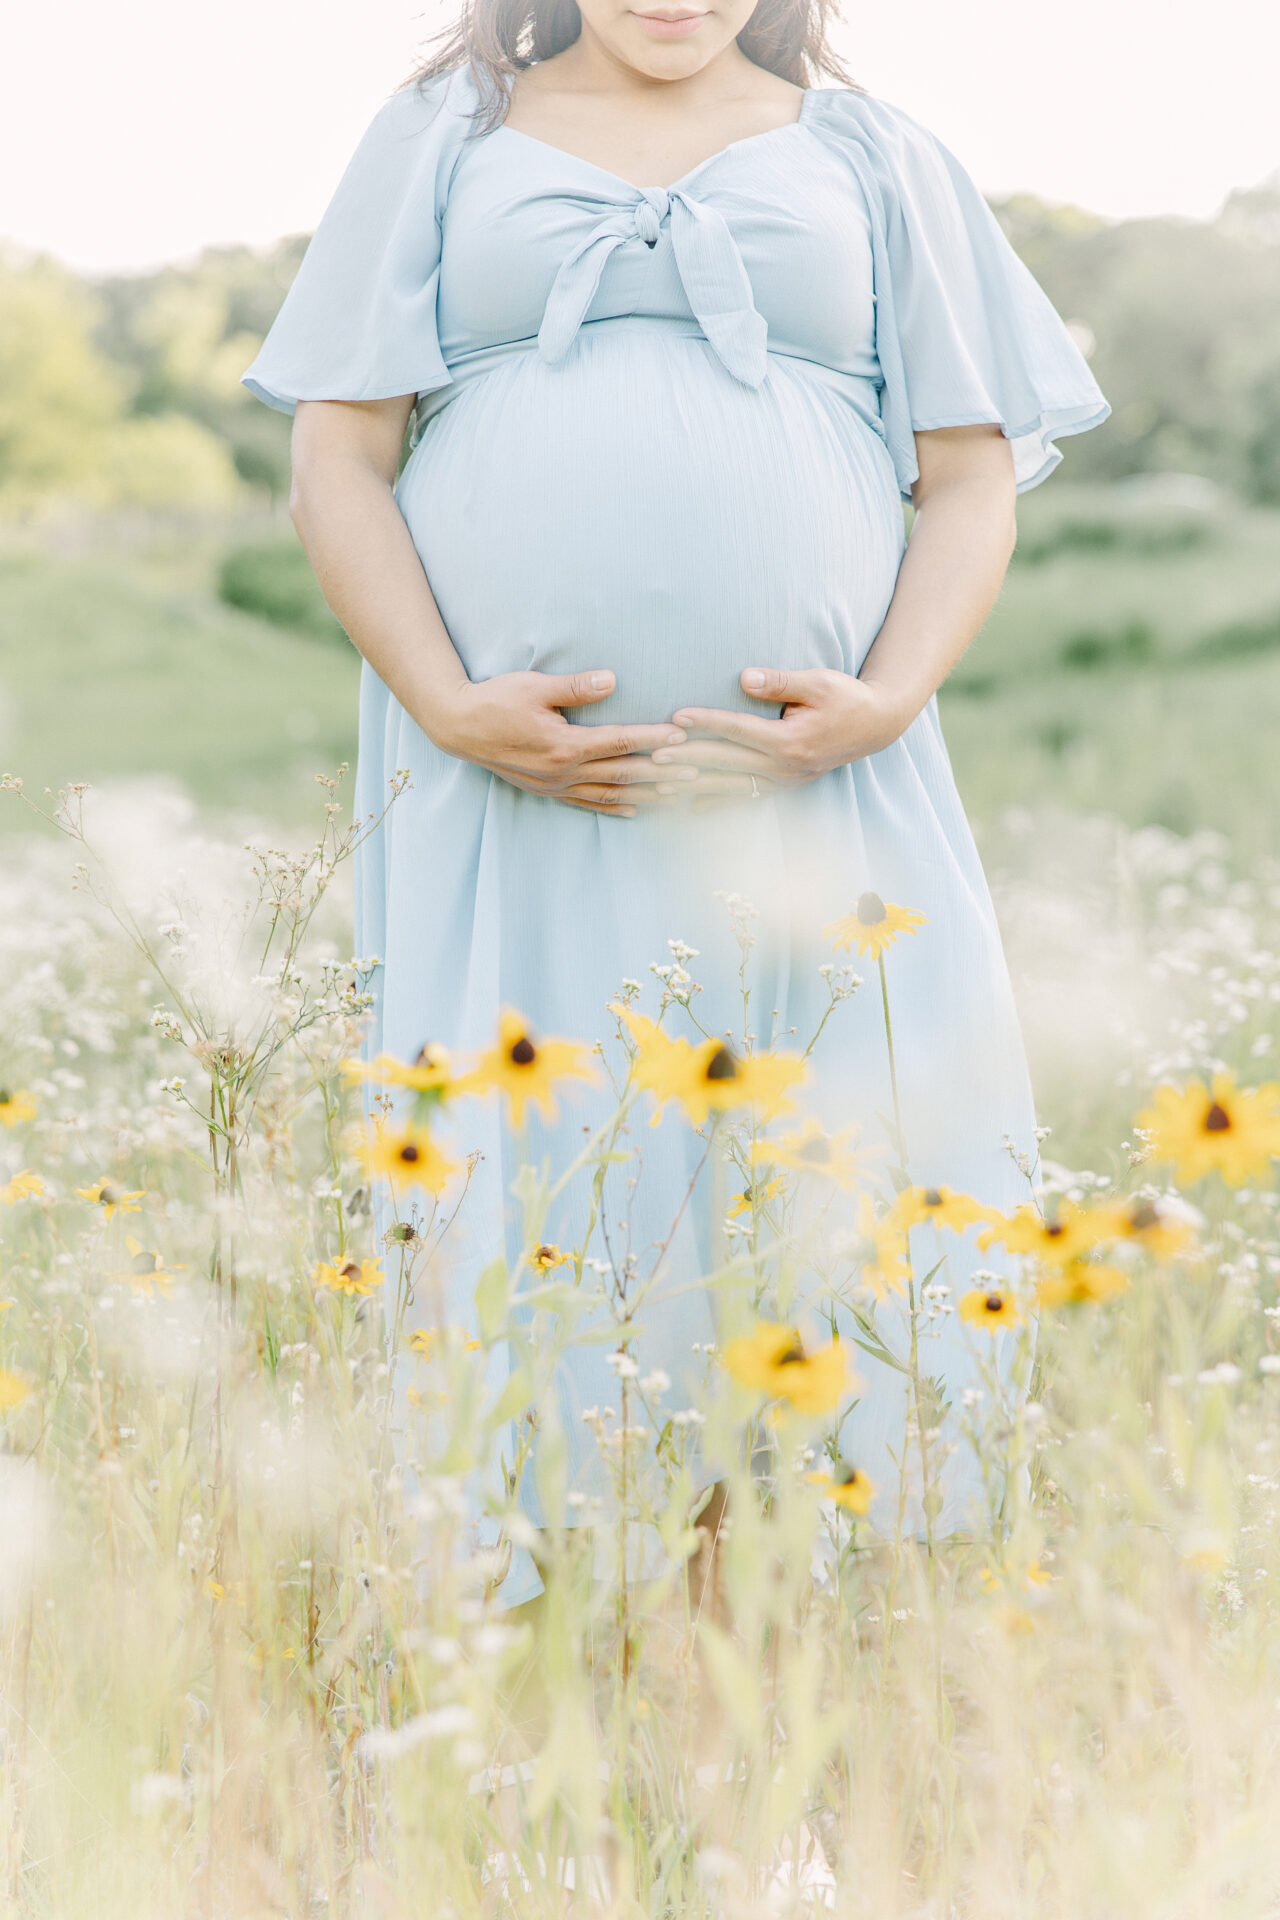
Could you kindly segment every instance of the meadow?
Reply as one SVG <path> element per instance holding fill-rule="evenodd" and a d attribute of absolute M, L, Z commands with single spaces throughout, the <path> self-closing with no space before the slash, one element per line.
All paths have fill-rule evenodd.
<path fill-rule="evenodd" d="M 1225 838 L 1026 812 L 993 826 L 988 848 L 1048 1127 L 1038 1181 L 1049 1220 L 1069 1227 L 1067 1258 L 1024 1219 L 1024 1278 L 996 1299 L 951 1298 L 944 1273 L 912 1267 L 914 1188 L 883 1194 L 852 1238 L 822 1228 L 841 1169 L 816 1167 L 766 1093 L 795 1075 L 784 1061 L 708 1112 L 684 1063 L 619 1009 L 668 1126 L 700 1125 L 725 1169 L 724 1261 L 710 1276 L 732 1338 L 705 1356 L 705 1391 L 685 1408 L 627 1364 L 627 1272 L 540 1239 L 552 1168 L 518 1178 L 526 1257 L 482 1279 L 476 1337 L 439 1323 L 407 1338 L 406 1307 L 429 1305 L 467 1180 L 429 1162 L 380 1244 L 369 1221 L 370 1176 L 394 1163 L 360 1128 L 355 1056 L 368 978 L 347 952 L 345 882 L 354 835 L 339 785 L 312 786 L 313 835 L 232 840 L 165 788 L 6 795 L 0 1325 L 0 1911 L 18 1916 L 541 1914 L 1003 1916 L 1271 1915 L 1280 1900 L 1280 1642 L 1277 1099 L 1268 1084 L 1280 991 L 1280 868 L 1265 855 L 1240 868 Z M 465 1490 L 500 1436 L 524 1431 L 589 1296 L 616 1308 L 617 1401 L 594 1416 L 621 1501 L 616 1526 L 552 1536 L 539 1631 L 491 1600 L 506 1544 L 529 1538 L 514 1502 L 492 1498 L 488 1537 L 470 1538 Z M 912 1385 L 902 1485 L 924 1495 L 949 1449 L 972 1444 L 989 1471 L 989 1524 L 963 1539 L 866 1522 L 866 1488 L 839 1449 L 839 1398 L 857 1391 L 830 1344 L 782 1355 L 795 1281 L 819 1248 L 826 1282 L 862 1304 L 865 1338 L 898 1354 Z M 388 1136 L 430 1152 L 442 1107 L 466 1116 L 465 1072 L 493 1099 L 513 1093 L 494 1062 L 384 1063 Z M 689 1434 L 738 1451 L 717 1595 L 698 1586 Z M 985 1362 L 987 1387 L 948 1407 L 929 1385 L 931 1329 L 958 1312 Z M 648 1099 L 631 1080 L 613 1133 L 589 1141 L 577 1178 L 629 1146 Z M 653 1551 L 641 1577 L 616 1578 L 640 1542 Z M 750 1152 L 771 1142 L 767 1183 Z"/>

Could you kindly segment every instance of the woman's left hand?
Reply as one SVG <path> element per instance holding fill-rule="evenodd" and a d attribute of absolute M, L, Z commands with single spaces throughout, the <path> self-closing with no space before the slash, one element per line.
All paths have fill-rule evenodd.
<path fill-rule="evenodd" d="M 680 709 L 672 719 L 692 737 L 683 745 L 654 750 L 654 764 L 697 768 L 699 778 L 674 790 L 695 802 L 710 796 L 744 795 L 811 782 L 831 770 L 884 748 L 898 738 L 911 716 L 880 687 L 837 670 L 746 669 L 740 678 L 744 691 L 761 702 L 785 705 L 780 719 L 715 709 Z"/>

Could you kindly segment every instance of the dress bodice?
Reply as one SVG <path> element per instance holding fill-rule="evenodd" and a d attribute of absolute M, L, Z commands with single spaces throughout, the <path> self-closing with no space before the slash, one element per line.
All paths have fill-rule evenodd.
<path fill-rule="evenodd" d="M 810 126 L 815 94 L 807 92 L 797 122 L 731 144 L 667 187 L 639 188 L 588 161 L 505 126 L 466 143 L 451 182 L 443 223 L 438 316 L 441 350 L 451 367 L 477 351 L 535 338 L 543 359 L 555 365 L 570 351 L 580 326 L 622 319 L 671 322 L 703 333 L 728 373 L 749 387 L 765 380 L 769 352 L 792 355 L 849 375 L 875 379 L 870 217 L 853 175 Z"/>

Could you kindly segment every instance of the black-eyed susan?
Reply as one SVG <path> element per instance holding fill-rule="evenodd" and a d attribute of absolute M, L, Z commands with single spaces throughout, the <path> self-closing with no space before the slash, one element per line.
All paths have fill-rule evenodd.
<path fill-rule="evenodd" d="M 994 1283 L 990 1286 L 974 1288 L 961 1297 L 958 1308 L 961 1319 L 984 1328 L 993 1333 L 1023 1324 L 1023 1316 L 1015 1295 L 1005 1287 Z"/>
<path fill-rule="evenodd" d="M 862 955 L 878 962 L 901 934 L 913 934 L 927 922 L 926 917 L 913 909 L 885 902 L 878 894 L 868 891 L 861 895 L 852 912 L 824 926 L 823 933 L 835 950 L 856 950 Z"/>
<path fill-rule="evenodd" d="M 20 1376 L 8 1370 L 0 1369 L 0 1415 L 13 1411 L 30 1397 L 31 1389 L 28 1383 Z"/>
<path fill-rule="evenodd" d="M 846 1191 L 852 1191 L 865 1176 L 875 1149 L 859 1150 L 853 1145 L 858 1136 L 857 1129 L 850 1128 L 835 1134 L 827 1134 L 815 1117 L 809 1115 L 801 1128 L 768 1140 L 759 1140 L 753 1148 L 753 1162 L 784 1166 L 797 1171 L 816 1174 L 832 1180 Z"/>
<path fill-rule="evenodd" d="M 637 1047 L 632 1077 L 637 1089 L 654 1093 L 658 1105 L 654 1123 L 667 1099 L 680 1102 L 693 1126 L 703 1126 L 711 1113 L 749 1106 L 765 1119 L 792 1109 L 792 1092 L 807 1081 L 809 1069 L 801 1057 L 773 1051 L 739 1057 L 725 1044 L 712 1037 L 695 1046 L 683 1039 L 673 1039 L 647 1017 L 626 1010 L 623 1017 Z"/>
<path fill-rule="evenodd" d="M 445 1048 L 430 1042 L 423 1045 L 410 1063 L 383 1052 L 370 1061 L 350 1060 L 343 1063 L 343 1072 L 351 1079 L 407 1088 L 417 1092 L 416 1114 L 420 1121 L 425 1120 L 431 1108 L 441 1103 L 459 1088 L 459 1078 L 454 1074 L 451 1056 Z"/>
<path fill-rule="evenodd" d="M 24 1169 L 17 1173 L 6 1183 L 0 1186 L 0 1203 L 11 1206 L 28 1197 L 41 1197 L 47 1192 L 44 1182 L 30 1170 Z"/>
<path fill-rule="evenodd" d="M 1102 1242 L 1114 1237 L 1112 1214 L 1104 1207 L 1085 1209 L 1063 1200 L 1049 1215 L 1043 1215 L 1032 1205 L 1021 1205 L 1009 1216 L 992 1211 L 987 1217 L 991 1223 L 978 1237 L 978 1245 L 984 1249 L 998 1243 L 1011 1252 L 1029 1254 L 1044 1263 L 1062 1264 L 1073 1260 Z"/>
<path fill-rule="evenodd" d="M 1192 1082 L 1180 1089 L 1167 1085 L 1157 1088 L 1150 1105 L 1138 1115 L 1135 1125 L 1147 1135 L 1154 1158 L 1173 1165 L 1178 1184 L 1189 1187 L 1213 1171 L 1232 1187 L 1268 1174 L 1272 1158 L 1280 1157 L 1280 1084 L 1269 1083 L 1254 1089 L 1238 1088 L 1231 1073 L 1218 1073 L 1207 1088 L 1203 1082 Z"/>
<path fill-rule="evenodd" d="M 818 1487 L 824 1496 L 833 1500 L 837 1506 L 859 1517 L 867 1515 L 876 1490 L 875 1485 L 863 1471 L 855 1467 L 841 1464 L 833 1473 L 815 1471 L 805 1475 L 808 1481 Z"/>
<path fill-rule="evenodd" d="M 557 1115 L 552 1091 L 559 1081 L 570 1078 L 593 1081 L 599 1077 L 588 1063 L 588 1049 L 566 1040 L 535 1038 L 523 1016 L 509 1007 L 501 1012 L 497 1041 L 478 1060 L 474 1070 L 456 1083 L 456 1092 L 502 1092 L 509 1098 L 511 1123 L 518 1128 L 524 1124 L 526 1105 L 533 1104 L 549 1122 Z"/>
<path fill-rule="evenodd" d="M 1158 1259 L 1170 1258 L 1190 1246 L 1195 1238 L 1194 1214 L 1184 1203 L 1145 1195 L 1138 1195 L 1109 1205 L 1114 1240 L 1137 1244 Z"/>
<path fill-rule="evenodd" d="M 186 1269 L 181 1265 L 168 1266 L 163 1260 L 158 1250 L 145 1248 L 133 1234 L 126 1235 L 126 1247 L 130 1256 L 130 1266 L 116 1271 L 113 1276 L 117 1280 L 128 1284 L 135 1294 L 149 1298 L 158 1292 L 164 1295 L 170 1294 L 174 1275 Z"/>
<path fill-rule="evenodd" d="M 381 1261 L 376 1259 L 363 1259 L 359 1261 L 349 1259 L 334 1263 L 317 1262 L 310 1277 L 317 1288 L 333 1290 L 354 1297 L 364 1297 L 383 1284 L 385 1276 Z"/>
<path fill-rule="evenodd" d="M 16 1090 L 0 1087 L 0 1123 L 8 1129 L 35 1118 L 37 1109 L 33 1097 L 26 1090 Z"/>
<path fill-rule="evenodd" d="M 108 1221 L 118 1212 L 136 1212 L 141 1210 L 140 1204 L 147 1190 L 127 1190 L 119 1183 L 105 1176 L 89 1188 L 75 1190 L 78 1196 L 101 1207 Z"/>
<path fill-rule="evenodd" d="M 528 1258 L 529 1265 L 536 1271 L 544 1273 L 571 1264 L 572 1255 L 563 1251 L 556 1243 L 540 1243 L 531 1249 Z"/>
<path fill-rule="evenodd" d="M 856 1383 L 847 1349 L 837 1340 L 811 1354 L 806 1352 L 797 1330 L 761 1320 L 749 1333 L 726 1342 L 722 1357 L 726 1370 L 739 1385 L 766 1398 L 783 1400 L 794 1412 L 815 1416 L 833 1410 Z"/>
<path fill-rule="evenodd" d="M 906 1232 L 890 1210 L 879 1215 L 870 1196 L 864 1193 L 859 1203 L 858 1239 L 854 1248 L 855 1261 L 862 1281 L 881 1299 L 893 1291 L 904 1291 L 909 1268 L 909 1250 Z"/>
<path fill-rule="evenodd" d="M 927 1223 L 961 1232 L 978 1222 L 989 1222 L 997 1217 L 992 1209 L 981 1204 L 969 1196 L 944 1186 L 908 1187 L 897 1194 L 889 1211 L 892 1219 L 905 1230 Z"/>
<path fill-rule="evenodd" d="M 1081 1256 L 1067 1264 L 1044 1267 L 1036 1282 L 1036 1298 L 1041 1305 L 1052 1308 L 1067 1305 L 1098 1304 L 1128 1289 L 1129 1277 L 1122 1268 L 1110 1263 Z"/>
<path fill-rule="evenodd" d="M 411 1125 L 398 1126 L 379 1121 L 374 1123 L 371 1137 L 367 1136 L 357 1142 L 355 1150 L 370 1175 L 387 1177 L 395 1188 L 420 1187 L 438 1196 L 459 1165 L 443 1153 L 426 1129 Z"/>
<path fill-rule="evenodd" d="M 753 1182 L 733 1199 L 727 1207 L 727 1217 L 736 1220 L 752 1213 L 754 1209 L 767 1207 L 783 1197 L 786 1190 L 786 1181 L 779 1177 L 769 1181 L 759 1180 Z"/>

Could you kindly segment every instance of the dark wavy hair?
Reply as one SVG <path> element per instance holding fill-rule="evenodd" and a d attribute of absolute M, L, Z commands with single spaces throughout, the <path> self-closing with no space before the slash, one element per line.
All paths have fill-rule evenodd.
<path fill-rule="evenodd" d="M 482 100 L 476 130 L 488 131 L 500 123 L 505 114 L 506 86 L 513 75 L 564 50 L 579 38 L 582 17 L 576 0 L 465 0 L 458 20 L 433 37 L 439 46 L 404 82 L 405 87 L 426 83 L 464 65 L 469 67 Z M 736 42 L 754 64 L 804 88 L 826 75 L 838 83 L 862 91 L 827 44 L 831 24 L 838 16 L 837 0 L 760 0 Z"/>

